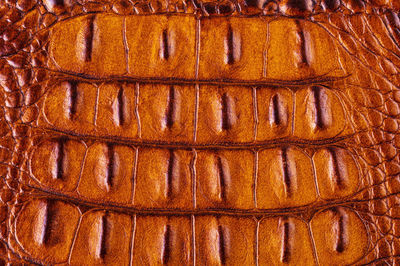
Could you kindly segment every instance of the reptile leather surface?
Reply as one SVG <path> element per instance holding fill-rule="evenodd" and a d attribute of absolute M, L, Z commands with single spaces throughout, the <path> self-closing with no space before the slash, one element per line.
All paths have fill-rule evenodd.
<path fill-rule="evenodd" d="M 400 136 L 399 131 L 400 105 L 400 0 L 99 0 L 0 0 L 0 265 L 365 265 L 400 265 L 400 253 Z"/>

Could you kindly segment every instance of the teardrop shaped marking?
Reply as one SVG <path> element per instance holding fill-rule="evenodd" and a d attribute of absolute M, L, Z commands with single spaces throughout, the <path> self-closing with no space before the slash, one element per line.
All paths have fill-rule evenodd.
<path fill-rule="evenodd" d="M 348 238 L 348 218 L 346 213 L 340 209 L 333 209 L 334 219 L 333 224 L 334 222 L 333 230 L 334 228 L 335 236 L 335 241 L 334 248 L 336 252 L 340 253 L 344 252 L 348 244 L 349 239 Z"/>
<path fill-rule="evenodd" d="M 170 259 L 171 253 L 171 234 L 171 230 L 170 225 L 166 225 L 165 227 L 164 236 L 163 250 L 162 259 L 164 265 L 168 263 Z"/>
<path fill-rule="evenodd" d="M 328 151 L 330 155 L 330 159 L 332 160 L 333 172 L 331 177 L 334 179 L 332 180 L 336 185 L 338 188 L 342 188 L 344 185 L 344 180 L 343 171 L 344 171 L 342 162 L 339 162 L 340 159 L 338 158 L 336 149 L 332 148 L 328 148 Z"/>
<path fill-rule="evenodd" d="M 173 182 L 175 171 L 177 161 L 176 163 L 176 161 L 175 154 L 173 150 L 170 150 L 169 152 L 168 169 L 166 179 L 166 194 L 167 198 L 170 198 L 173 194 Z"/>
<path fill-rule="evenodd" d="M 279 94 L 275 94 L 272 98 L 271 100 L 270 107 L 270 112 L 269 120 L 272 127 L 272 125 L 276 125 L 278 126 L 286 124 L 287 117 L 287 113 L 285 111 L 280 98 Z"/>
<path fill-rule="evenodd" d="M 70 120 L 72 120 L 77 112 L 77 102 L 78 94 L 77 81 L 69 81 L 68 84 L 68 88 L 67 92 L 69 101 L 68 110 L 68 115 Z"/>
<path fill-rule="evenodd" d="M 217 170 L 219 179 L 220 191 L 220 199 L 223 201 L 227 200 L 226 199 L 226 189 L 227 173 L 222 161 L 221 157 L 218 156 L 217 159 Z"/>
<path fill-rule="evenodd" d="M 99 238 L 100 242 L 99 240 L 100 247 L 98 250 L 99 252 L 98 257 L 102 259 L 104 259 L 108 252 L 109 252 L 108 247 L 109 238 L 110 234 L 110 227 L 108 219 L 109 215 L 106 211 L 105 213 L 101 218 L 101 227 L 100 225 L 101 230 Z"/>
<path fill-rule="evenodd" d="M 327 96 L 323 88 L 319 86 L 313 86 L 312 89 L 312 95 L 314 99 L 315 117 L 315 124 L 316 128 L 321 129 L 323 129 L 327 127 L 328 123 L 328 116 L 326 103 L 327 101 Z"/>
<path fill-rule="evenodd" d="M 52 201 L 47 201 L 46 205 L 45 206 L 45 213 L 44 217 L 43 226 L 44 230 L 42 232 L 42 238 L 41 243 L 45 245 L 49 245 L 50 241 L 55 225 L 54 221 L 55 219 L 55 211 L 54 202 Z"/>
<path fill-rule="evenodd" d="M 53 169 L 52 173 L 53 179 L 57 179 L 62 180 L 64 175 L 64 169 L 66 161 L 65 150 L 65 144 L 66 140 L 64 139 L 60 139 L 56 144 L 56 148 L 55 146 L 56 152 L 56 157 L 57 155 L 56 161 L 56 165 Z"/>
<path fill-rule="evenodd" d="M 167 29 L 164 29 L 161 36 L 160 43 L 160 58 L 164 60 L 168 60 L 170 56 L 170 45 L 168 36 L 168 32 Z"/>
<path fill-rule="evenodd" d="M 165 117 L 166 123 L 168 129 L 171 129 L 175 122 L 176 118 L 176 99 L 175 90 L 174 86 L 170 86 L 169 90 L 168 103 Z"/>
<path fill-rule="evenodd" d="M 290 261 L 292 249 L 291 238 L 290 240 L 292 233 L 292 226 L 286 218 L 283 219 L 281 219 L 282 240 L 281 253 L 281 262 L 284 263 L 289 263 Z"/>
<path fill-rule="evenodd" d="M 226 243 L 227 245 L 226 241 L 223 228 L 220 224 L 218 227 L 218 235 L 219 247 L 219 251 L 220 263 L 223 265 L 227 264 L 226 263 Z"/>
<path fill-rule="evenodd" d="M 283 171 L 283 180 L 286 193 L 289 198 L 291 196 L 292 184 L 292 175 L 287 156 L 287 149 L 285 148 L 284 147 L 281 151 L 281 156 Z"/>
<path fill-rule="evenodd" d="M 297 31 L 297 35 L 299 40 L 300 48 L 300 57 L 299 64 L 307 66 L 310 66 L 310 50 L 309 52 L 310 46 L 310 41 L 306 36 L 299 21 L 297 19 L 296 21 Z"/>
<path fill-rule="evenodd" d="M 124 91 L 123 87 L 121 87 L 118 92 L 117 100 L 118 102 L 118 125 L 121 126 L 124 124 L 125 120 L 125 102 Z"/>
<path fill-rule="evenodd" d="M 234 108 L 233 103 L 234 105 L 233 99 L 226 93 L 224 93 L 221 98 L 222 110 L 222 128 L 223 130 L 227 130 L 231 129 L 234 123 Z"/>
<path fill-rule="evenodd" d="M 225 40 L 225 63 L 229 65 L 233 64 L 239 60 L 241 55 L 241 42 L 239 37 L 232 29 L 230 25 L 227 32 L 227 36 Z"/>
<path fill-rule="evenodd" d="M 84 46 L 85 44 L 84 51 L 84 58 L 85 62 L 90 62 L 92 59 L 93 42 L 94 32 L 94 24 L 95 16 L 90 16 L 88 19 L 84 35 Z"/>
<path fill-rule="evenodd" d="M 112 187 L 114 183 L 115 173 L 115 156 L 114 145 L 112 144 L 107 144 L 107 159 L 108 157 L 107 170 L 106 183 L 108 188 Z"/>

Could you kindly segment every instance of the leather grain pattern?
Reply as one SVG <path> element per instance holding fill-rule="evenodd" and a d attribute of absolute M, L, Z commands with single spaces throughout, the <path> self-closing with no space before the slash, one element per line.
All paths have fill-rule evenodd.
<path fill-rule="evenodd" d="M 400 115 L 400 2 L 395 0 L 170 0 L 95 1 L 79 0 L 2 0 L 0 7 L 0 265 L 40 264 L 109 265 L 400 265 L 400 160 L 398 152 L 400 147 L 399 121 Z"/>

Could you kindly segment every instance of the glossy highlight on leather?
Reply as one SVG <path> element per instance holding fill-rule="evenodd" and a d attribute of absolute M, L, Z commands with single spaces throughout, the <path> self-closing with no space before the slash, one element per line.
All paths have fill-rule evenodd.
<path fill-rule="evenodd" d="M 393 0 L 241 0 L 237 1 L 159 0 L 138 1 L 8 0 L 0 4 L 0 265 L 83 265 L 396 265 L 400 263 L 400 159 L 399 155 L 400 81 L 400 3 Z"/>

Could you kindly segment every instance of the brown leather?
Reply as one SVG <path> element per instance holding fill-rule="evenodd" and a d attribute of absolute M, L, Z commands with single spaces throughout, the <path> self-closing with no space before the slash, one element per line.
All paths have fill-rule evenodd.
<path fill-rule="evenodd" d="M 301 0 L 177 1 L 155 0 L 146 1 L 26 0 L 7 0 L 0 4 L 0 264 L 145 265 L 340 265 L 357 264 L 398 265 L 400 252 L 400 160 L 399 156 L 400 80 L 400 2 L 395 0 Z"/>

